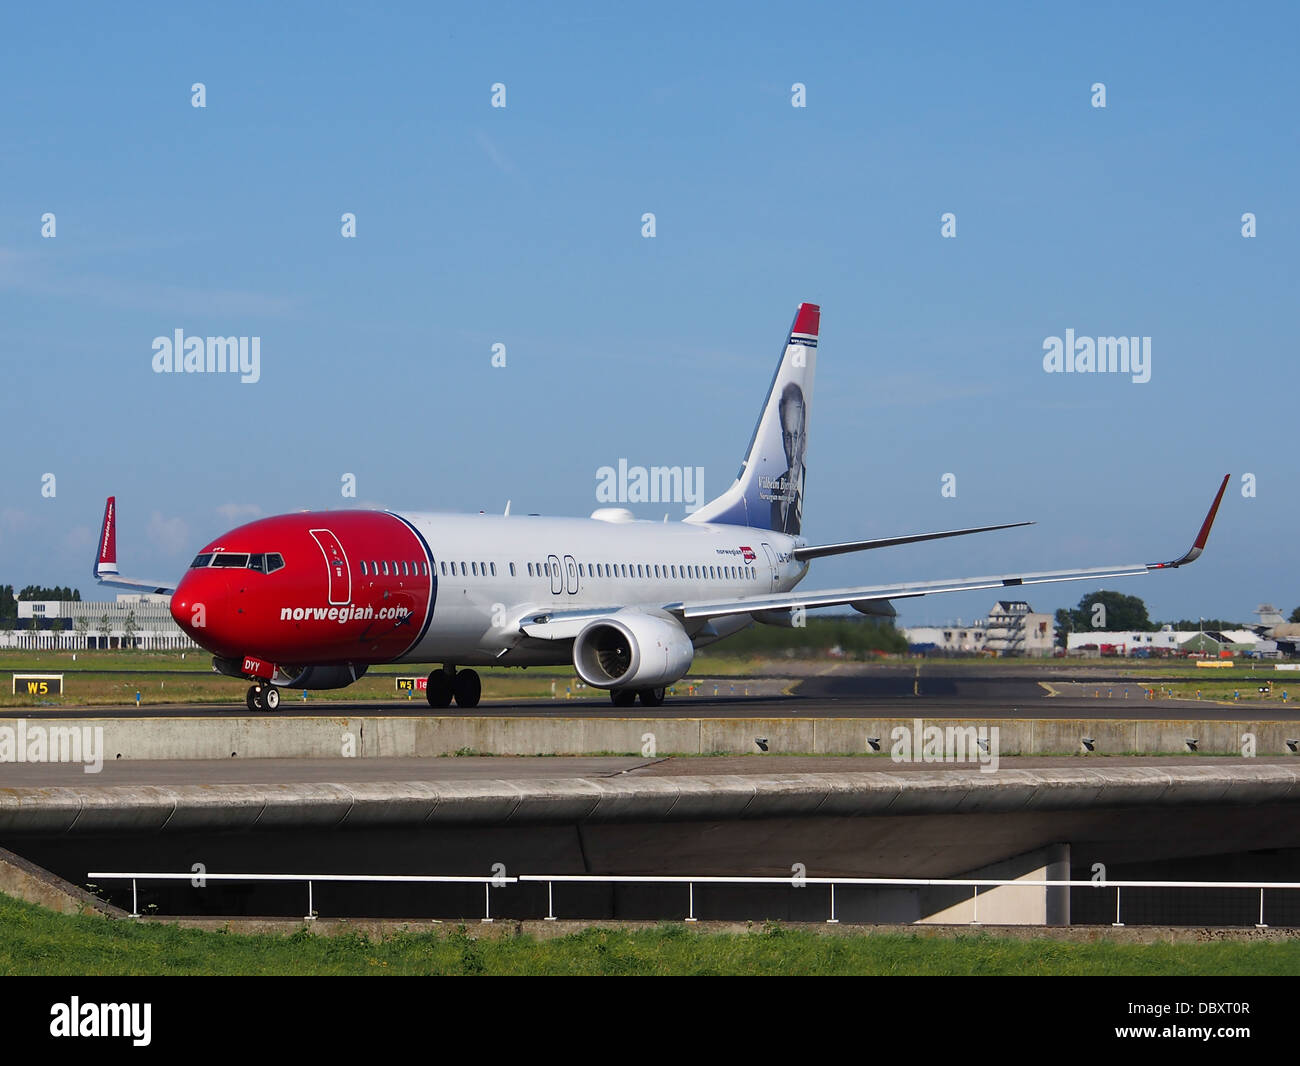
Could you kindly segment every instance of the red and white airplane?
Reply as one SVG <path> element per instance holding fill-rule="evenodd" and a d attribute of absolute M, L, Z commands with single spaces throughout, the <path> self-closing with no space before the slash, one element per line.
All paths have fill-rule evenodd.
<path fill-rule="evenodd" d="M 586 519 L 499 515 L 351 510 L 298 513 L 260 519 L 224 533 L 204 546 L 177 585 L 122 578 L 116 564 L 115 499 L 107 502 L 94 571 L 102 584 L 172 594 L 171 613 L 181 627 L 212 655 L 215 671 L 253 682 L 246 699 L 251 710 L 276 710 L 280 687 L 318 689 L 345 687 L 379 663 L 444 664 L 427 675 L 427 699 L 435 708 L 477 706 L 482 686 L 473 666 L 572 665 L 586 684 L 607 689 L 615 706 L 662 704 L 666 687 L 688 673 L 695 650 L 758 622 L 789 626 L 807 609 L 848 605 L 867 615 L 894 616 L 893 599 L 1050 582 L 1118 578 L 1182 566 L 1200 556 L 1228 482 L 1226 475 L 1191 549 L 1171 562 L 794 592 L 816 558 L 1026 525 L 1016 523 L 811 546 L 802 534 L 806 438 L 816 361 L 820 308 L 806 303 L 799 306 L 740 473 L 728 490 L 677 524 L 639 521 L 623 508 L 602 508 Z"/>

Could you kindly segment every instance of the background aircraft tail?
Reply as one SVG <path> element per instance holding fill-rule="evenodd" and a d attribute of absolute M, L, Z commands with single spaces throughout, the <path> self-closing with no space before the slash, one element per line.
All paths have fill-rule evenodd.
<path fill-rule="evenodd" d="M 820 306 L 804 302 L 798 309 L 746 455 L 736 479 L 727 491 L 691 514 L 684 520 L 699 523 L 710 522 L 750 526 L 798 535 L 801 530 L 806 468 L 806 451 L 820 317 Z"/>

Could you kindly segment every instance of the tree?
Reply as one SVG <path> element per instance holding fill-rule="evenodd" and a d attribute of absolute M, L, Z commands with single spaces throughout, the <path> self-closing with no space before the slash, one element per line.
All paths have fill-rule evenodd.
<path fill-rule="evenodd" d="M 1073 625 L 1072 612 L 1066 608 L 1056 610 L 1054 618 L 1055 626 L 1055 645 L 1064 648 L 1068 645 L 1068 634 L 1073 631 Z"/>
<path fill-rule="evenodd" d="M 109 648 L 109 643 L 111 632 L 111 624 L 108 613 L 104 613 L 99 621 L 98 630 L 103 636 L 105 649 Z"/>
<path fill-rule="evenodd" d="M 1057 621 L 1060 626 L 1064 613 L 1066 626 L 1076 632 L 1096 630 L 1114 632 L 1123 630 L 1150 631 L 1159 628 L 1149 620 L 1146 606 L 1140 598 L 1108 590 L 1100 590 L 1082 597 L 1077 608 L 1066 612 L 1057 612 Z"/>
<path fill-rule="evenodd" d="M 124 646 L 134 648 L 134 638 L 138 628 L 134 612 L 132 609 L 128 614 L 123 626 L 124 640 Z"/>
<path fill-rule="evenodd" d="M 78 614 L 75 620 L 74 626 L 74 630 L 78 640 L 78 646 L 84 646 L 89 626 L 89 619 L 83 614 Z"/>
<path fill-rule="evenodd" d="M 1289 622 L 1294 623 L 1300 623 L 1300 605 L 1294 609 L 1289 618 Z"/>

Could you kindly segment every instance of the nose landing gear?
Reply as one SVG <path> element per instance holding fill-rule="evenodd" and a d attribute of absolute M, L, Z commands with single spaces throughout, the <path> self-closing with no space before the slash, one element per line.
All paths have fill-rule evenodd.
<path fill-rule="evenodd" d="M 246 698 L 246 703 L 249 710 L 255 713 L 266 711 L 277 711 L 280 704 L 280 696 L 279 691 L 274 685 L 255 685 L 249 688 Z"/>

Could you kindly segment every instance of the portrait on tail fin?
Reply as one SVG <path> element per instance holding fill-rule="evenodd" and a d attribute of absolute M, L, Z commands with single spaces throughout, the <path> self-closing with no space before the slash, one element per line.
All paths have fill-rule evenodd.
<path fill-rule="evenodd" d="M 798 384 L 791 382 L 784 387 L 779 402 L 779 413 L 782 443 L 786 460 L 787 469 L 780 477 L 761 487 L 760 498 L 771 502 L 771 529 L 796 536 L 801 532 L 802 500 L 806 468 L 804 461 L 806 446 L 806 405 L 803 392 Z"/>

